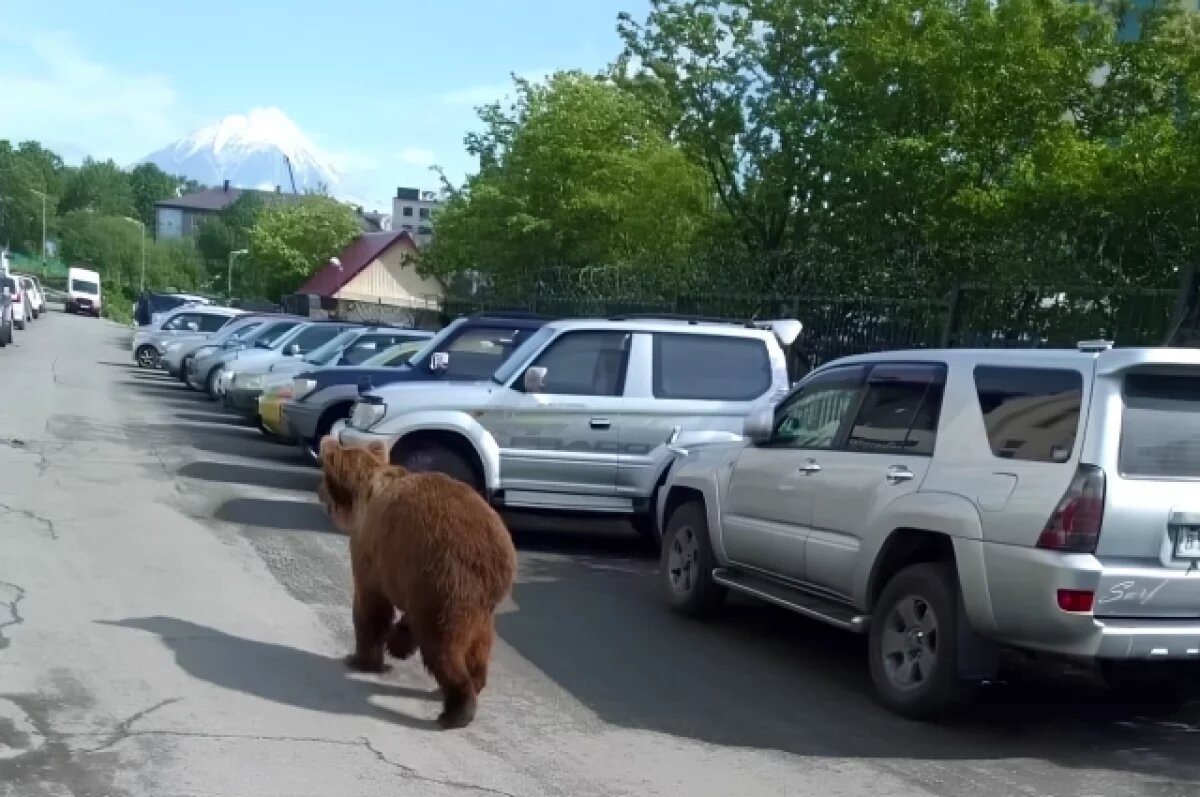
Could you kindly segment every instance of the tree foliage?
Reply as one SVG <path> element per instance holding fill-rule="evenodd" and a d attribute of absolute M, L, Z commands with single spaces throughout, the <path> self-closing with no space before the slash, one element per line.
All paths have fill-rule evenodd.
<path fill-rule="evenodd" d="M 270 203 L 260 210 L 249 236 L 249 253 L 246 259 L 238 261 L 234 276 L 234 286 L 244 286 L 243 294 L 277 299 L 284 294 L 293 292 L 311 275 L 324 266 L 362 231 L 353 208 L 323 196 L 309 194 L 291 203 Z"/>
<path fill-rule="evenodd" d="M 716 213 L 703 171 L 670 142 L 639 98 L 606 78 L 565 71 L 552 76 L 544 86 L 517 79 L 515 101 L 509 108 L 495 104 L 479 109 L 485 130 L 467 137 L 467 149 L 479 159 L 480 171 L 460 187 L 449 187 L 449 199 L 436 214 L 436 236 L 422 258 L 424 267 L 443 276 L 467 269 L 483 269 L 496 278 L 533 284 L 554 279 L 554 275 L 596 265 L 662 269 L 680 269 Z"/>

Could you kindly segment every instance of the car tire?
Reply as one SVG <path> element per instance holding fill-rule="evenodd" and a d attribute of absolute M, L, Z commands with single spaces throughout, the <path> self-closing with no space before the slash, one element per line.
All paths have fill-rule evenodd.
<path fill-rule="evenodd" d="M 136 350 L 135 354 L 135 358 L 139 368 L 148 369 L 152 369 L 156 367 L 159 358 L 157 350 L 153 346 L 147 345 L 143 345 Z"/>
<path fill-rule="evenodd" d="M 716 560 L 712 550 L 705 507 L 700 501 L 693 500 L 680 505 L 671 514 L 663 534 L 660 555 L 660 570 L 666 601 L 673 611 L 686 616 L 703 619 L 711 616 L 724 604 L 728 590 L 713 579 L 713 571 L 716 567 Z"/>
<path fill-rule="evenodd" d="M 14 319 L 13 326 L 14 324 L 15 329 L 20 330 L 25 330 L 25 323 L 24 319 Z"/>
<path fill-rule="evenodd" d="M 440 472 L 466 484 L 476 491 L 482 493 L 482 486 L 475 470 L 467 460 L 455 451 L 436 443 L 421 443 L 402 450 L 394 459 L 395 463 L 415 472 Z"/>
<path fill-rule="evenodd" d="M 216 391 L 216 384 L 222 369 L 221 365 L 211 368 L 205 379 L 205 392 L 212 401 L 218 401 L 218 397 Z"/>
<path fill-rule="evenodd" d="M 320 457 L 319 448 L 321 440 L 330 434 L 334 425 L 337 421 L 349 418 L 352 405 L 343 405 L 343 411 L 338 411 L 339 405 L 335 403 L 331 408 L 325 410 L 319 420 L 316 428 L 314 438 L 303 440 L 303 447 L 307 461 L 313 466 L 320 467 Z"/>
<path fill-rule="evenodd" d="M 934 720 L 948 715 L 965 703 L 971 692 L 971 684 L 959 677 L 958 664 L 959 623 L 966 621 L 961 615 L 956 571 L 952 565 L 941 563 L 921 563 L 906 568 L 890 578 L 873 610 L 868 639 L 869 665 L 877 699 L 887 708 L 897 714 L 913 720 Z"/>

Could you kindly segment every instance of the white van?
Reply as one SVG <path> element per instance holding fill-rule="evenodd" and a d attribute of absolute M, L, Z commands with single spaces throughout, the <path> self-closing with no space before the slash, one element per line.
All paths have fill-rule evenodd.
<path fill-rule="evenodd" d="M 100 317 L 102 305 L 100 275 L 95 271 L 77 267 L 70 267 L 68 273 L 67 299 L 65 308 L 67 313 L 85 313 Z"/>

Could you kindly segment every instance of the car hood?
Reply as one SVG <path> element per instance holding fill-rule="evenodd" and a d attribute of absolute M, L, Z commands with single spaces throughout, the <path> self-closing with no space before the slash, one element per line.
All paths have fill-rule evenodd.
<path fill-rule="evenodd" d="M 243 349 L 226 352 L 224 362 L 228 368 L 238 372 L 256 372 L 265 371 L 272 362 L 283 357 L 282 353 L 274 350 L 258 349 Z"/>
<path fill-rule="evenodd" d="M 431 382 L 435 381 L 446 382 L 444 378 L 437 380 L 434 375 L 427 370 L 402 365 L 389 367 L 373 366 L 329 366 L 309 369 L 297 374 L 297 376 L 314 379 L 318 384 L 318 389 L 343 384 L 359 384 L 363 378 L 369 378 L 372 385 L 376 387 L 399 382 Z"/>
<path fill-rule="evenodd" d="M 420 409 L 467 409 L 486 406 L 492 403 L 496 394 L 509 390 L 491 380 L 479 382 L 404 382 L 394 383 L 368 391 L 369 395 L 377 396 L 389 407 L 388 414 L 392 414 L 397 407 L 400 411 Z"/>

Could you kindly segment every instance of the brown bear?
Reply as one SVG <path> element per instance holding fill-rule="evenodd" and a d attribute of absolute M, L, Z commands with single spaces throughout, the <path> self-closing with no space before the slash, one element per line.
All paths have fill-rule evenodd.
<path fill-rule="evenodd" d="M 380 442 L 363 449 L 344 447 L 333 437 L 325 437 L 319 447 L 323 476 L 318 491 L 322 503 L 338 528 L 350 537 L 350 556 L 354 586 L 353 613 L 356 647 L 345 660 L 348 667 L 367 672 L 384 672 L 384 649 L 401 659 L 420 649 L 424 665 L 437 681 L 443 694 L 443 710 L 437 721 L 444 729 L 468 726 L 475 716 L 477 696 L 485 686 L 493 639 L 495 610 L 510 590 L 516 570 L 516 552 L 506 526 L 494 509 L 471 487 L 442 473 L 409 471 L 389 463 L 386 449 Z M 403 614 L 393 626 L 394 608 Z"/>

